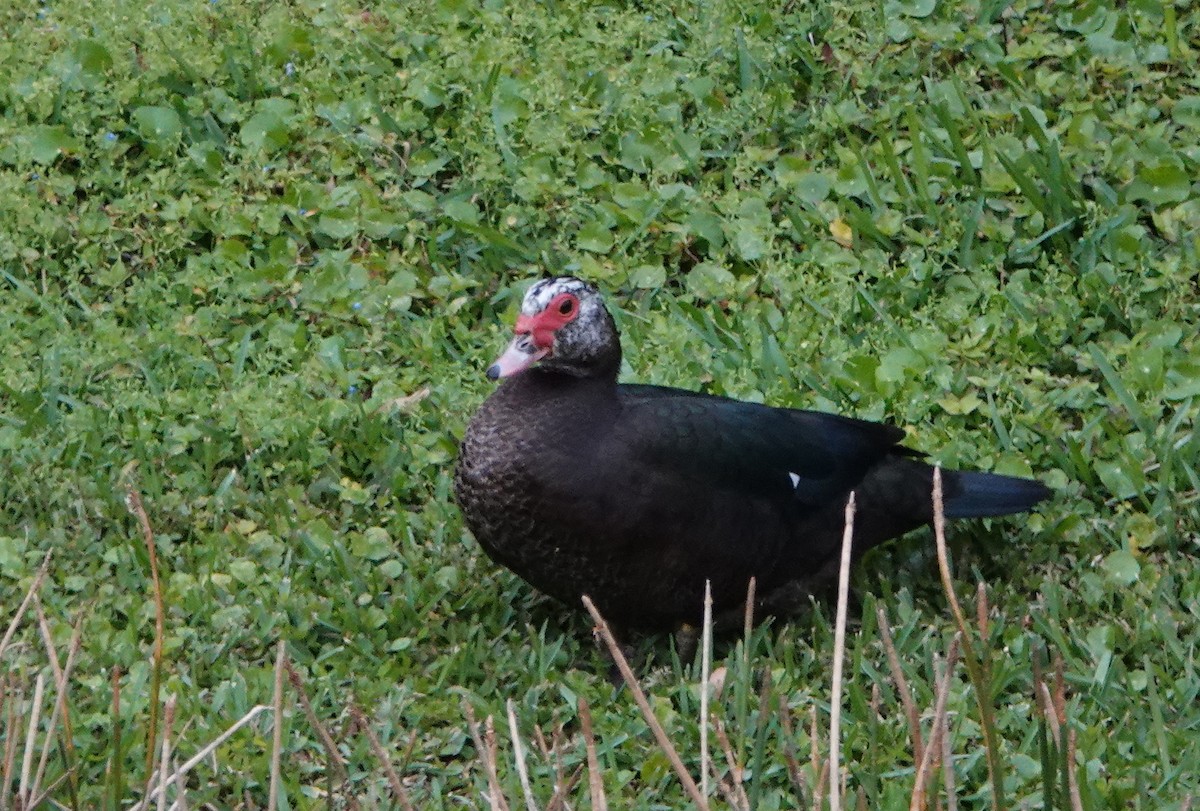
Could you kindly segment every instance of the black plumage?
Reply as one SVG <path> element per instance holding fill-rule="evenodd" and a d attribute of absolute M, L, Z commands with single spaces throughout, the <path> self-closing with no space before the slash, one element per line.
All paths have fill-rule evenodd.
<path fill-rule="evenodd" d="M 802 600 L 837 567 L 846 497 L 856 490 L 855 554 L 931 521 L 932 468 L 915 452 L 898 444 L 904 432 L 892 426 L 816 412 L 771 407 L 672 388 L 618 384 L 620 338 L 597 290 L 582 280 L 565 277 L 538 282 L 526 293 L 513 342 L 487 375 L 506 378 L 473 416 L 463 441 L 455 478 L 456 495 L 468 525 L 486 553 L 542 591 L 576 607 L 587 593 L 610 620 L 631 626 L 665 630 L 699 619 L 705 581 L 711 581 L 716 611 L 734 611 L 742 604 L 751 576 L 767 609 L 784 610 Z M 944 471 L 945 509 L 948 518 L 998 515 L 1026 511 L 1050 492 L 1036 481 L 983 473 Z"/>

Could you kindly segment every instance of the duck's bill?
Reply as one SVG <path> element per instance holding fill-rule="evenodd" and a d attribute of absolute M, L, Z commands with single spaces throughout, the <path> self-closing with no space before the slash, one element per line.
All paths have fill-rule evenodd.
<path fill-rule="evenodd" d="M 549 354 L 549 348 L 538 348 L 529 334 L 518 334 L 498 359 L 488 369 L 486 373 L 489 379 L 496 380 L 518 374 L 531 366 Z"/>

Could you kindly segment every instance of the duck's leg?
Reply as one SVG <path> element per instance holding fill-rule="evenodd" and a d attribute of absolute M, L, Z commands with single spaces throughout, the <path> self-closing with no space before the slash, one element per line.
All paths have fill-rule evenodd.
<path fill-rule="evenodd" d="M 624 681 L 617 659 L 604 638 L 604 635 L 600 626 L 594 626 L 593 631 L 593 640 L 603 655 L 608 664 L 606 674 L 609 681 L 615 686 L 621 686 Z M 634 652 L 633 646 L 627 642 L 627 635 L 624 629 L 607 621 L 607 631 L 616 647 L 620 657 L 628 664 Z"/>
<path fill-rule="evenodd" d="M 700 633 L 700 629 L 695 626 L 683 622 L 676 630 L 674 636 L 676 651 L 681 664 L 686 665 L 694 661 L 697 650 Z"/>

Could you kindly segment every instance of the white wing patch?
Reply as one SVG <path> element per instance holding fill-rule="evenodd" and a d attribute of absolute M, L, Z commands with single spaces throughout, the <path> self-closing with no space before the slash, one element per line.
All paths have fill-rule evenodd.
<path fill-rule="evenodd" d="M 794 489 L 798 487 L 800 481 L 800 477 L 797 473 L 789 472 L 788 474 L 791 480 L 793 488 Z"/>

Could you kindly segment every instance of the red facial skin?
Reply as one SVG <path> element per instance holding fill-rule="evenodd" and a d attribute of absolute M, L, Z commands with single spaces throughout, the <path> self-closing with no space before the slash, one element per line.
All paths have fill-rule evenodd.
<path fill-rule="evenodd" d="M 530 334 L 535 345 L 541 349 L 551 349 L 554 341 L 554 333 L 563 326 L 576 318 L 579 307 L 578 297 L 570 293 L 562 293 L 552 299 L 542 311 L 533 316 L 522 315 L 517 318 L 514 332 L 518 334 Z"/>

